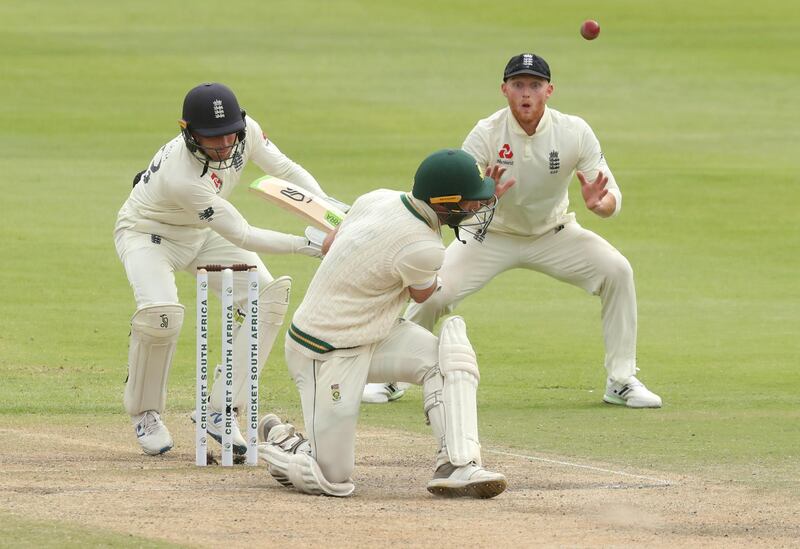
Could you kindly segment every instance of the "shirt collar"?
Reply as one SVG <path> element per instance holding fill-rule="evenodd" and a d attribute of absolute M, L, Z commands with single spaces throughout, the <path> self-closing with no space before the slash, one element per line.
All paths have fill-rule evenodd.
<path fill-rule="evenodd" d="M 433 230 L 441 233 L 439 218 L 431 207 L 425 202 L 416 198 L 409 192 L 401 195 L 401 199 L 404 206 L 421 221 L 425 223 Z"/>
<path fill-rule="evenodd" d="M 528 135 L 523 128 L 522 128 L 513 114 L 510 107 L 507 107 L 508 112 L 507 121 L 508 127 L 513 134 L 519 135 L 525 137 L 532 137 L 544 133 L 549 129 L 551 122 L 551 113 L 549 108 L 546 106 L 542 117 L 538 125 L 535 133 L 531 136 Z"/>

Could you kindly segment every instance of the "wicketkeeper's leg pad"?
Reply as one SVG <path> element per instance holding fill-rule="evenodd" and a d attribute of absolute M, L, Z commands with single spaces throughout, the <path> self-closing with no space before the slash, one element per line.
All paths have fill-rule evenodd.
<path fill-rule="evenodd" d="M 480 376 L 475 352 L 467 336 L 465 322 L 461 316 L 453 316 L 444 321 L 439 338 L 439 369 L 444 379 L 442 391 L 442 397 L 445 420 L 445 442 L 450 461 L 454 466 L 462 466 L 472 462 L 481 465 L 480 445 L 478 436 L 476 395 Z"/>
<path fill-rule="evenodd" d="M 161 414 L 165 408 L 168 374 L 183 322 L 185 308 L 179 304 L 155 304 L 139 308 L 132 317 L 128 364 L 128 375 L 124 395 L 124 406 L 129 415 L 134 416 L 149 410 L 153 410 Z"/>

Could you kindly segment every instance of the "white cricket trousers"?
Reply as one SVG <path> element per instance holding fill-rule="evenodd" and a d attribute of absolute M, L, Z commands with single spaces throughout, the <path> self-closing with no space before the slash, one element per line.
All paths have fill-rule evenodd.
<path fill-rule="evenodd" d="M 263 289 L 273 278 L 257 254 L 240 248 L 210 230 L 200 232 L 196 238 L 186 241 L 175 241 L 149 234 L 125 229 L 115 232 L 115 245 L 134 293 L 137 309 L 150 305 L 178 304 L 179 300 L 175 277 L 175 271 L 185 271 L 195 278 L 197 265 L 222 264 L 227 265 L 244 263 L 257 266 L 259 279 L 259 287 Z M 239 381 L 249 369 L 249 356 L 237 352 L 234 357 L 234 386 L 240 388 L 234 391 L 234 405 L 243 410 L 247 401 L 246 385 Z M 264 324 L 268 311 L 263 311 L 259 326 L 259 369 L 266 362 L 280 327 Z M 234 308 L 240 311 L 246 311 L 248 276 L 234 275 Z M 218 377 L 212 386 L 211 400 L 220 410 L 224 391 L 224 378 Z M 216 296 L 220 298 L 222 272 L 208 272 L 209 287 Z M 236 322 L 234 328 L 236 341 L 242 323 Z M 171 364 L 163 364 L 163 368 L 169 369 Z M 262 311 L 265 306 L 260 300 Z"/>
<path fill-rule="evenodd" d="M 115 234 L 115 245 L 134 293 L 137 308 L 155 304 L 178 304 L 179 300 L 174 273 L 178 271 L 186 271 L 194 278 L 197 266 L 211 264 L 232 264 L 245 263 L 258 266 L 260 288 L 274 279 L 256 253 L 239 248 L 211 230 L 205 231 L 194 241 L 178 242 L 153 235 L 121 228 Z M 235 305 L 240 307 L 247 299 L 247 277 L 234 276 Z M 209 275 L 209 288 L 219 297 L 221 289 L 221 273 L 212 271 Z"/>
<path fill-rule="evenodd" d="M 627 259 L 604 239 L 573 221 L 564 224 L 563 229 L 551 231 L 539 237 L 522 237 L 489 232 L 482 244 L 470 237 L 465 245 L 455 240 L 447 247 L 444 264 L 439 274 L 443 288 L 421 304 L 412 303 L 406 311 L 405 318 L 431 330 L 442 315 L 452 312 L 460 301 L 479 290 L 497 275 L 514 268 L 522 268 L 540 272 L 583 289 L 589 293 L 600 297 L 605 350 L 605 366 L 608 377 L 614 380 L 624 379 L 636 373 L 637 304 L 632 269 Z"/>
<path fill-rule="evenodd" d="M 285 351 L 287 366 L 300 394 L 306 432 L 312 448 L 312 455 L 319 465 L 326 479 L 331 482 L 344 482 L 350 479 L 354 467 L 356 427 L 365 383 L 398 381 L 421 385 L 426 373 L 437 365 L 438 359 L 438 338 L 427 330 L 411 322 L 399 320 L 386 338 L 379 342 L 360 348 L 361 353 L 348 356 L 338 355 L 323 359 L 315 359 L 297 349 L 297 345 L 287 334 Z M 333 356 L 345 351 L 332 351 Z"/>

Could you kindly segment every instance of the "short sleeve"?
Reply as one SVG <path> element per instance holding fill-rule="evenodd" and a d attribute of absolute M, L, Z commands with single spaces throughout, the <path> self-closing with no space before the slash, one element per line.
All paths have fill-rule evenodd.
<path fill-rule="evenodd" d="M 437 274 L 443 264 L 445 248 L 442 243 L 431 240 L 426 240 L 413 243 L 406 246 L 395 256 L 393 268 L 400 276 L 405 287 L 414 286 L 420 288 L 425 288 L 430 286 L 435 282 Z"/>
<path fill-rule="evenodd" d="M 465 139 L 462 145 L 462 149 L 474 157 L 481 170 L 485 170 L 492 160 L 487 141 L 487 137 L 484 135 L 485 131 L 479 124 L 474 127 Z"/>

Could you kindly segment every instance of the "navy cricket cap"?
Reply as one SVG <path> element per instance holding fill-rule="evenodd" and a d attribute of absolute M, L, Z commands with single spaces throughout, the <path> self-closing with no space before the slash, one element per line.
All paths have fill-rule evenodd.
<path fill-rule="evenodd" d="M 504 83 L 510 78 L 522 74 L 527 74 L 544 78 L 549 82 L 551 79 L 551 74 L 549 66 L 543 58 L 531 53 L 522 53 L 511 58 L 505 68 L 503 78 Z"/>

